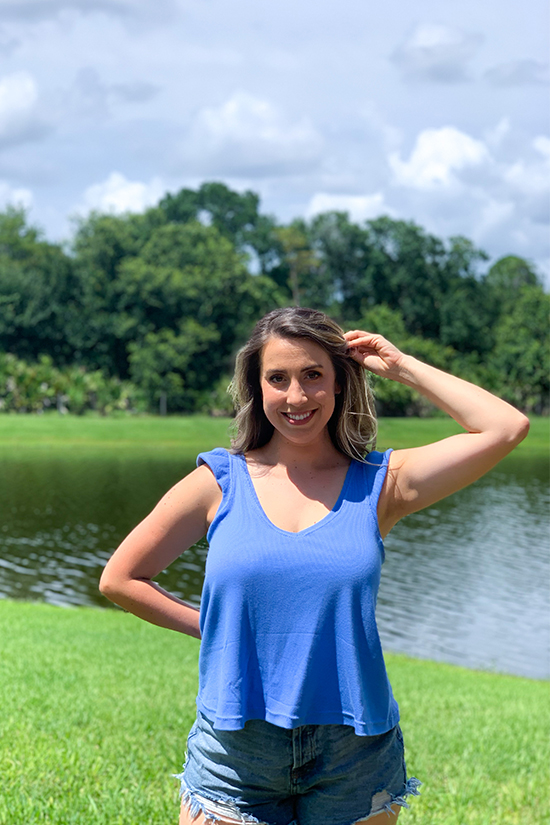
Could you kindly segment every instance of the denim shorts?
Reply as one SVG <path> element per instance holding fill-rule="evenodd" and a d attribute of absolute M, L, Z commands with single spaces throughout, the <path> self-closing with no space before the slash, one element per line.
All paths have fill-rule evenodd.
<path fill-rule="evenodd" d="M 223 819 L 241 823 L 265 823 L 269 825 L 348 825 L 390 810 L 390 805 L 407 806 L 406 795 L 418 795 L 420 783 L 415 777 L 407 781 L 402 734 L 398 725 L 386 733 L 374 736 L 360 736 L 348 725 L 306 725 L 291 729 L 282 728 L 262 720 L 249 720 L 241 731 L 214 730 L 212 723 L 199 711 L 189 734 L 184 772 L 176 777 L 182 781 L 180 793 L 192 816 L 202 813 L 210 823 Z"/>

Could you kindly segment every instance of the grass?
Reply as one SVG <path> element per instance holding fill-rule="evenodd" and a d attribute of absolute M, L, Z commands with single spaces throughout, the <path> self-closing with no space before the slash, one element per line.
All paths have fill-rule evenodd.
<path fill-rule="evenodd" d="M 74 448 L 112 451 L 114 447 L 120 450 L 140 448 L 142 450 L 176 452 L 195 458 L 198 444 L 203 451 L 218 446 L 228 446 L 231 420 L 200 415 L 188 416 L 122 416 L 104 417 L 89 415 L 82 417 L 50 413 L 43 415 L 0 414 L 0 447 L 16 447 L 20 450 L 30 447 L 47 451 L 59 446 Z M 449 436 L 463 430 L 449 417 L 435 417 L 429 419 L 407 418 L 384 418 L 379 420 L 379 449 L 417 446 Z M 550 419 L 546 417 L 532 417 L 530 434 L 514 453 L 526 456 L 548 452 L 550 445 Z"/>
<path fill-rule="evenodd" d="M 182 769 L 186 735 L 194 717 L 199 642 L 150 625 L 120 611 L 85 608 L 62 609 L 47 605 L 5 601 L 0 601 L 0 693 L 2 697 L 0 720 L 0 825 L 169 825 L 178 819 L 178 782 L 170 776 Z M 475 672 L 449 665 L 388 654 L 388 671 L 401 708 L 409 773 L 423 780 L 422 794 L 399 821 L 429 825 L 542 825 L 550 820 L 549 784 L 550 742 L 548 735 L 550 695 L 548 683 L 489 673 Z"/>

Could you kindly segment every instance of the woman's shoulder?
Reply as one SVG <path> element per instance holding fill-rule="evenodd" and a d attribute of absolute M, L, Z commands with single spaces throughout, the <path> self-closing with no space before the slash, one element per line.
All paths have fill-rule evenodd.
<path fill-rule="evenodd" d="M 383 451 L 373 450 L 366 454 L 363 460 L 354 462 L 356 469 L 355 478 L 358 484 L 362 484 L 366 496 L 375 501 L 377 500 L 388 476 L 388 472 L 391 462 L 392 449 L 388 449 Z"/>
<path fill-rule="evenodd" d="M 217 447 L 211 450 L 199 453 L 196 460 L 196 466 L 199 467 L 204 464 L 208 465 L 211 469 L 218 468 L 227 468 L 232 458 L 232 454 L 227 448 Z"/>
<path fill-rule="evenodd" d="M 211 460 L 216 461 L 229 461 L 229 457 L 231 456 L 231 452 L 227 448 L 217 447 L 207 451 L 201 451 L 198 455 L 196 461 L 197 466 L 207 463 Z"/>
<path fill-rule="evenodd" d="M 198 454 L 196 463 L 198 469 L 205 465 L 210 469 L 218 484 L 223 490 L 230 484 L 231 474 L 231 466 L 238 459 L 238 455 L 225 448 L 219 447 Z"/>
<path fill-rule="evenodd" d="M 375 473 L 381 470 L 386 470 L 390 463 L 390 457 L 394 451 L 390 448 L 383 451 L 375 450 L 368 452 L 362 461 L 357 461 L 364 469 L 367 473 Z"/>
<path fill-rule="evenodd" d="M 366 459 L 378 460 L 381 463 L 387 463 L 390 455 L 394 452 L 394 448 L 388 448 L 384 450 L 373 450 L 367 453 Z"/>

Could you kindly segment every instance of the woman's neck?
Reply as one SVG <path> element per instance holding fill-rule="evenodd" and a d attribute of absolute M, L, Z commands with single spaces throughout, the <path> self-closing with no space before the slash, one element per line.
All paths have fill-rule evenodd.
<path fill-rule="evenodd" d="M 314 442 L 305 444 L 299 444 L 287 440 L 275 431 L 270 441 L 260 449 L 253 451 L 253 455 L 263 463 L 274 465 L 278 464 L 289 467 L 297 467 L 317 469 L 340 466 L 344 464 L 349 464 L 349 459 L 335 447 L 327 431 L 325 431 L 319 439 Z"/>

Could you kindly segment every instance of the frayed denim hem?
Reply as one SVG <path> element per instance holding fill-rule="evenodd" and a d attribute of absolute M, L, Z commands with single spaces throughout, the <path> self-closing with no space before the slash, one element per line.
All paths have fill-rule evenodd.
<path fill-rule="evenodd" d="M 210 799 L 203 793 L 198 794 L 187 787 L 184 781 L 183 774 L 171 775 L 180 780 L 181 784 L 180 793 L 181 801 L 186 804 L 192 817 L 202 814 L 208 822 L 221 822 L 230 819 L 234 819 L 236 823 L 256 823 L 256 825 L 261 825 L 261 821 L 252 815 L 240 811 L 234 802 L 228 797 L 224 799 Z M 215 807 L 222 806 L 228 809 L 219 815 L 211 810 L 208 810 L 207 806 L 209 802 Z"/>
<path fill-rule="evenodd" d="M 393 798 L 390 804 L 396 805 L 410 809 L 410 805 L 406 802 L 406 797 L 411 795 L 419 797 L 420 793 L 419 789 L 423 783 L 415 777 L 412 777 L 407 780 L 405 789 L 402 795 L 397 796 Z"/>
<path fill-rule="evenodd" d="M 412 777 L 406 781 L 406 785 L 402 794 L 398 795 L 391 795 L 384 791 L 379 792 L 385 794 L 389 797 L 378 810 L 372 812 L 367 816 L 354 821 L 349 825 L 356 825 L 356 823 L 364 822 L 384 812 L 389 815 L 394 813 L 392 806 L 398 806 L 406 808 L 411 808 L 405 797 L 412 795 L 417 796 L 421 795 L 419 789 L 423 782 L 414 777 Z M 373 804 L 377 795 L 376 793 L 373 797 Z"/>
<path fill-rule="evenodd" d="M 184 781 L 184 773 L 171 775 L 181 781 L 180 794 L 182 802 L 186 804 L 192 817 L 202 814 L 208 822 L 217 823 L 228 819 L 233 819 L 242 825 L 246 823 L 256 823 L 256 825 L 262 825 L 262 822 L 252 815 L 240 811 L 234 801 L 228 797 L 224 799 L 210 799 L 202 793 L 198 794 L 187 787 Z M 389 797 L 379 809 L 349 824 L 353 825 L 366 821 L 385 812 L 389 815 L 394 813 L 392 806 L 411 808 L 405 798 L 412 795 L 419 796 L 422 782 L 413 777 L 407 780 L 403 793 L 399 795 L 391 795 L 384 791 L 379 792 Z M 222 806 L 228 809 L 219 815 L 208 808 L 209 801 L 215 807 Z M 373 797 L 373 804 L 377 795 L 377 793 Z"/>

